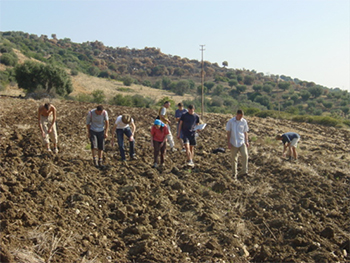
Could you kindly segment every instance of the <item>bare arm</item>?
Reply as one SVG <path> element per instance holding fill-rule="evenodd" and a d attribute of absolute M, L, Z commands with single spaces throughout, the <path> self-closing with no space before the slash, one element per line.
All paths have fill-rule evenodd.
<path fill-rule="evenodd" d="M 230 142 L 231 135 L 231 131 L 228 131 L 226 132 L 227 136 L 227 144 L 229 149 L 233 148 L 232 147 L 231 143 Z"/>
<path fill-rule="evenodd" d="M 244 135 L 245 139 L 245 143 L 248 148 L 249 146 L 248 133 L 249 132 L 245 132 Z"/>
<path fill-rule="evenodd" d="M 112 132 L 111 130 L 112 134 L 112 139 L 111 137 L 112 143 L 112 147 L 114 144 L 114 139 L 116 131 L 116 129 L 117 125 L 115 123 L 113 127 L 112 128 Z"/>
<path fill-rule="evenodd" d="M 53 120 L 50 127 L 48 131 L 50 134 L 52 131 L 52 129 L 56 121 L 56 115 L 57 117 L 56 112 L 56 108 L 52 105 L 51 105 L 53 116 Z"/>
<path fill-rule="evenodd" d="M 105 122 L 105 132 L 104 137 L 107 138 L 108 136 L 109 125 L 109 121 L 107 119 Z"/>
<path fill-rule="evenodd" d="M 39 107 L 38 112 L 38 124 L 43 137 L 44 137 L 44 132 L 41 122 L 41 107 Z"/>
<path fill-rule="evenodd" d="M 177 138 L 180 139 L 180 134 L 182 127 L 183 122 L 184 121 L 180 120 L 177 133 L 177 135 L 178 133 Z"/>

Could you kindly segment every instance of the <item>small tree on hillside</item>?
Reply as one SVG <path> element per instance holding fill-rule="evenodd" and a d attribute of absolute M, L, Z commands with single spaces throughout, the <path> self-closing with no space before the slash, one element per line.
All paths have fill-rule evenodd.
<path fill-rule="evenodd" d="M 232 87 L 237 85 L 238 84 L 237 80 L 233 79 L 231 79 L 228 81 L 228 85 L 232 88 Z"/>
<path fill-rule="evenodd" d="M 279 84 L 278 82 L 278 87 L 284 91 L 288 90 L 290 86 L 290 83 L 286 82 L 280 82 Z"/>
<path fill-rule="evenodd" d="M 222 64 L 224 68 L 228 66 L 228 62 L 227 61 L 223 61 Z"/>
<path fill-rule="evenodd" d="M 250 75 L 246 75 L 245 77 L 244 75 L 244 84 L 247 85 L 251 85 L 253 84 L 255 79 L 254 76 Z"/>

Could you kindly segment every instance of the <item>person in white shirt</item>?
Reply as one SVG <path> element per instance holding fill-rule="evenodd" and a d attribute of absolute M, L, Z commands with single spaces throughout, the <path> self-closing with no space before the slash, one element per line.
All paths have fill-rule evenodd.
<path fill-rule="evenodd" d="M 232 159 L 232 165 L 233 175 L 236 180 L 238 175 L 248 175 L 248 152 L 247 148 L 249 147 L 248 134 L 249 129 L 247 122 L 243 117 L 244 114 L 242 110 L 238 110 L 236 116 L 229 120 L 226 125 L 227 139 L 228 147 L 231 151 Z M 238 152 L 240 152 L 242 156 L 242 170 L 237 175 Z"/>
<path fill-rule="evenodd" d="M 112 129 L 112 145 L 114 145 L 114 138 L 116 134 L 118 142 L 118 143 L 122 161 L 126 161 L 124 146 L 124 134 L 128 137 L 129 141 L 130 151 L 129 149 L 130 158 L 134 160 L 138 159 L 136 158 L 134 147 L 135 147 L 134 133 L 135 135 L 136 126 L 133 119 L 130 115 L 126 114 L 117 117 L 116 121 Z"/>

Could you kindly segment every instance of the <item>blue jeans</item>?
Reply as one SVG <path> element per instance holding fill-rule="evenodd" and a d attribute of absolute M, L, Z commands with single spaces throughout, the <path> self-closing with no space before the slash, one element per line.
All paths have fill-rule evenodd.
<path fill-rule="evenodd" d="M 122 160 L 126 160 L 124 146 L 124 133 L 129 139 L 132 135 L 132 133 L 130 128 L 128 126 L 127 128 L 121 129 L 116 129 L 117 138 L 120 152 Z M 135 153 L 134 152 L 134 148 L 135 142 L 134 140 L 129 142 L 130 148 L 130 157 L 133 157 Z"/>

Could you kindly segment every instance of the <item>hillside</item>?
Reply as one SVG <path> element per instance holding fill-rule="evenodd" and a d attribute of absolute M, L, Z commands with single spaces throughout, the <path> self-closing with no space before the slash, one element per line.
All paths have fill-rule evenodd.
<path fill-rule="evenodd" d="M 39 101 L 0 97 L 0 170 L 1 262 L 349 262 L 349 227 L 350 139 L 348 130 L 339 129 L 268 118 L 264 119 L 247 116 L 251 145 L 250 149 L 249 176 L 234 181 L 230 175 L 230 153 L 212 154 L 213 149 L 226 146 L 224 126 L 230 115 L 208 114 L 206 118 L 208 126 L 199 136 L 195 160 L 196 166 L 193 170 L 184 166 L 185 155 L 180 152 L 168 153 L 164 170 L 151 169 L 152 153 L 149 144 L 149 129 L 157 111 L 150 109 L 131 108 L 109 105 L 107 109 L 113 123 L 117 115 L 127 112 L 133 116 L 137 125 L 136 148 L 139 159 L 124 166 L 119 160 L 117 148 L 107 145 L 105 160 L 108 169 L 98 170 L 91 165 L 84 122 L 86 112 L 96 105 L 62 100 L 53 100 L 58 110 L 59 154 L 51 156 L 42 152 L 38 132 L 36 114 Z M 302 138 L 299 151 L 301 157 L 297 163 L 291 163 L 280 158 L 281 146 L 273 139 L 275 134 L 292 130 L 298 132 Z"/>
<path fill-rule="evenodd" d="M 201 65 L 200 61 L 162 53 L 160 49 L 147 47 L 139 50 L 125 47 L 108 47 L 99 41 L 79 43 L 74 43 L 69 38 L 58 39 L 54 33 L 50 38 L 44 35 L 39 36 L 21 32 L 0 32 L 0 41 L 1 63 L 16 64 L 16 56 L 12 49 L 16 49 L 29 58 L 35 59 L 48 64 L 66 68 L 74 76 L 81 73 L 105 79 L 123 81 L 127 79 L 132 83 L 159 90 L 160 93 L 171 91 L 179 95 L 190 94 L 185 99 L 199 108 L 200 100 L 194 97 L 201 92 L 200 87 Z M 298 115 L 328 115 L 349 119 L 350 113 L 350 92 L 334 88 L 330 89 L 312 82 L 286 76 L 269 75 L 253 70 L 229 68 L 224 61 L 222 67 L 216 63 L 204 61 L 206 112 L 228 113 L 237 108 L 265 110 L 279 110 Z M 6 73 L 0 69 L 0 82 L 3 87 L 14 81 L 10 68 Z M 149 91 L 153 97 L 152 89 L 147 89 L 144 96 L 147 96 Z"/>

